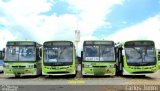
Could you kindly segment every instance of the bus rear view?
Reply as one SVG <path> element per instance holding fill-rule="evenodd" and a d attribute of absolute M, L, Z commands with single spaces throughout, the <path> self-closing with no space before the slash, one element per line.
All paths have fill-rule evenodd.
<path fill-rule="evenodd" d="M 81 68 L 82 72 L 83 77 L 84 76 L 91 75 L 99 75 L 103 76 L 104 75 L 115 75 L 116 69 L 115 53 L 114 46 L 114 42 L 112 41 L 99 41 L 95 40 L 97 41 L 84 41 L 83 47 L 82 64 Z"/>
<path fill-rule="evenodd" d="M 44 43 L 43 47 L 43 51 L 42 54 L 43 52 L 42 58 L 43 56 L 42 69 L 42 74 L 45 75 L 54 75 L 52 76 L 59 75 L 70 75 L 75 76 L 76 74 L 76 55 L 75 48 L 73 44 L 73 42 L 69 41 L 48 41 Z"/>

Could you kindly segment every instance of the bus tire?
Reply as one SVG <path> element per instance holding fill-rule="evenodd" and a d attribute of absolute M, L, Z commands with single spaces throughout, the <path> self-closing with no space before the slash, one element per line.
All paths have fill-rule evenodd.
<path fill-rule="evenodd" d="M 85 75 L 82 75 L 83 78 L 87 78 L 89 76 Z"/>
<path fill-rule="evenodd" d="M 147 76 L 145 75 L 140 75 L 140 77 L 145 78 Z"/>
<path fill-rule="evenodd" d="M 72 74 L 71 76 L 70 74 L 70 77 L 75 78 L 76 76 L 76 74 Z"/>
<path fill-rule="evenodd" d="M 20 76 L 20 74 L 16 74 L 15 77 L 15 78 L 19 78 Z"/>

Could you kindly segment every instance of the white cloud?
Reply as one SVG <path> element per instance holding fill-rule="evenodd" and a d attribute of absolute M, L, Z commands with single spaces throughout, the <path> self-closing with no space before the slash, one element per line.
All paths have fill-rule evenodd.
<path fill-rule="evenodd" d="M 57 39 L 61 40 L 70 39 L 68 40 L 73 40 L 74 38 L 74 31 L 76 28 L 75 29 L 77 19 L 75 15 L 67 14 L 63 15 L 58 17 L 54 15 L 47 17 L 46 16 L 42 17 L 41 18 L 42 23 L 39 26 L 35 27 L 34 28 L 34 33 L 35 33 L 34 35 L 38 34 L 38 36 L 36 36 L 39 40 L 40 41 L 45 42 L 43 41 Z"/>
<path fill-rule="evenodd" d="M 70 8 L 74 8 L 74 10 L 81 12 L 78 16 L 79 16 L 80 21 L 78 23 L 79 29 L 84 32 L 82 32 L 84 36 L 92 35 L 93 32 L 100 27 L 108 25 L 108 23 L 105 19 L 107 14 L 111 11 L 111 7 L 117 4 L 122 4 L 123 0 L 68 0 L 69 4 L 70 4 Z"/>
<path fill-rule="evenodd" d="M 160 48 L 160 43 L 159 39 L 160 35 L 160 15 L 156 15 L 156 16 L 151 17 L 140 23 L 126 28 L 121 30 L 114 34 L 106 38 L 107 39 L 111 39 L 117 42 L 119 41 L 121 42 L 129 40 L 144 39 L 150 40 L 154 40 L 156 43 L 156 47 L 159 48 Z"/>
<path fill-rule="evenodd" d="M 0 13 L 4 13 L 0 16 L 0 24 L 4 25 L 5 27 L 5 29 L 3 30 L 1 29 L 0 31 L 9 31 L 4 33 L 6 34 L 4 35 L 13 35 L 14 38 L 18 40 L 31 39 L 26 37 L 31 34 L 31 36 L 36 37 L 38 35 L 34 29 L 40 24 L 41 20 L 41 18 L 39 16 L 40 13 L 46 12 L 50 10 L 52 4 L 54 3 L 53 0 L 49 2 L 46 0 L 12 0 L 7 2 L 0 1 L 0 9 L 2 12 Z M 12 37 L 7 37 L 7 40 L 5 40 L 5 42 L 1 36 L 0 41 L 2 41 L 3 40 L 3 42 L 2 44 L 5 44 L 8 39 L 9 40 L 12 40 Z M 33 40 L 35 40 L 34 38 Z M 33 35 L 34 34 L 36 35 Z M 3 46 L 4 48 L 4 45 Z"/>
<path fill-rule="evenodd" d="M 75 10 L 76 13 L 78 13 L 78 20 L 79 18 L 78 24 L 78 28 L 81 32 L 81 41 L 78 49 L 80 50 L 78 50 L 79 52 L 82 48 L 82 44 L 84 40 L 98 39 L 94 36 L 92 36 L 93 32 L 97 29 L 101 27 L 107 26 L 111 24 L 105 20 L 107 15 L 108 14 L 110 13 L 112 6 L 119 4 L 122 4 L 123 2 L 123 0 L 66 0 L 69 2 L 71 10 L 73 8 L 74 8 L 73 11 Z M 80 12 L 77 12 L 78 11 Z"/>
<path fill-rule="evenodd" d="M 15 16 L 15 17 L 19 16 L 20 17 L 24 16 L 25 17 L 40 14 L 38 13 L 44 12 L 50 10 L 50 7 L 54 2 L 50 0 L 52 2 L 50 2 L 47 0 L 10 0 L 12 1 L 5 2 L 1 1 L 0 4 L 0 6 L 4 8 L 6 13 L 13 14 L 10 16 Z"/>
<path fill-rule="evenodd" d="M 6 44 L 6 41 L 13 40 L 17 39 L 16 38 L 10 31 L 6 30 L 1 30 L 0 33 L 0 49 L 1 51 L 3 47 L 4 48 Z"/>
<path fill-rule="evenodd" d="M 109 24 L 105 19 L 107 14 L 111 11 L 111 7 L 118 4 L 122 4 L 123 0 L 61 0 L 68 3 L 69 4 L 69 8 L 68 9 L 76 13 L 77 14 L 65 14 L 58 16 L 57 16 L 56 12 L 50 16 L 42 15 L 42 13 L 50 11 L 52 6 L 55 4 L 54 0 L 10 0 L 12 1 L 4 2 L 0 1 L 0 8 L 3 12 L 3 16 L 0 16 L 0 24 L 2 24 L 6 27 L 8 27 L 4 30 L 9 32 L 6 33 L 10 33 L 7 35 L 12 35 L 14 38 L 19 40 L 30 39 L 35 40 L 41 43 L 45 42 L 44 41 L 57 39 L 64 40 L 74 40 L 74 30 L 78 28 L 81 32 L 81 39 L 84 40 L 92 38 L 96 38 L 93 36 L 92 35 L 95 30 L 101 27 Z M 11 39 L 13 38 L 8 37 L 7 40 Z M 30 37 L 32 38 L 26 38 L 26 36 Z M 3 40 L 1 36 L 0 41 Z M 5 42 L 6 44 L 6 41 L 2 41 Z"/>

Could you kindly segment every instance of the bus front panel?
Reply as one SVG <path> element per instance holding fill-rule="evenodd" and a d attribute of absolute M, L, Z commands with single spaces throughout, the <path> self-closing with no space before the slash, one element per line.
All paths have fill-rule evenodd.
<path fill-rule="evenodd" d="M 116 64 L 115 60 L 115 56 L 114 43 L 111 41 L 85 41 L 83 47 L 83 53 L 82 70 L 82 75 L 115 75 L 116 69 L 115 63 Z"/>
<path fill-rule="evenodd" d="M 14 42 L 13 41 L 11 42 L 6 42 L 8 43 L 6 47 L 6 49 L 4 61 L 3 68 L 4 66 L 4 74 L 9 75 L 17 75 L 15 76 L 20 75 L 18 76 L 23 75 L 36 75 L 41 74 L 40 60 L 40 58 L 38 62 L 37 57 L 39 56 L 37 50 L 36 45 L 35 47 L 35 42 L 16 42 L 18 41 Z"/>
<path fill-rule="evenodd" d="M 154 48 L 154 43 L 152 42 L 137 41 L 135 42 L 127 42 L 124 46 L 124 51 L 123 49 L 124 58 L 123 56 L 124 61 L 123 74 L 130 75 L 128 74 L 142 75 L 154 73 L 158 70 L 158 59 L 155 47 Z"/>
<path fill-rule="evenodd" d="M 43 57 L 42 72 L 43 75 L 67 75 L 71 74 L 72 75 L 76 74 L 76 66 L 75 62 L 76 60 L 75 51 L 73 45 L 73 43 L 71 42 L 55 41 L 57 42 L 50 42 L 44 43 L 43 53 Z"/>

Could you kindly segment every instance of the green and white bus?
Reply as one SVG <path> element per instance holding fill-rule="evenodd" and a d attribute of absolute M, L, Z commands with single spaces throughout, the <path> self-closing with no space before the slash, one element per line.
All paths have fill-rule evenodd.
<path fill-rule="evenodd" d="M 33 41 L 8 41 L 6 45 L 5 55 L 3 68 L 5 76 L 6 75 L 15 75 L 13 76 L 18 77 L 26 75 L 40 75 L 41 73 L 41 62 L 40 51 L 41 53 L 40 48 L 43 47 L 39 44 Z"/>
<path fill-rule="evenodd" d="M 82 74 L 83 76 L 96 75 L 102 76 L 107 75 L 115 75 L 116 71 L 116 63 L 114 43 L 113 41 L 99 40 L 87 40 L 89 41 L 84 41 L 83 46 L 83 51 L 81 55 L 82 59 L 82 63 L 81 68 Z"/>
<path fill-rule="evenodd" d="M 118 60 L 117 71 L 118 73 L 116 74 L 123 75 L 144 75 L 151 74 L 157 72 L 158 68 L 158 53 L 155 47 L 155 45 L 154 41 L 148 40 L 135 40 L 131 41 L 127 41 L 123 43 L 122 43 L 117 47 L 118 49 Z"/>
<path fill-rule="evenodd" d="M 45 41 L 43 45 L 42 56 L 42 75 L 50 76 L 50 75 L 55 76 L 62 75 L 60 76 L 65 75 L 76 76 L 77 69 L 77 65 L 76 52 L 75 47 L 72 41 L 46 41 L 46 43 Z"/>

